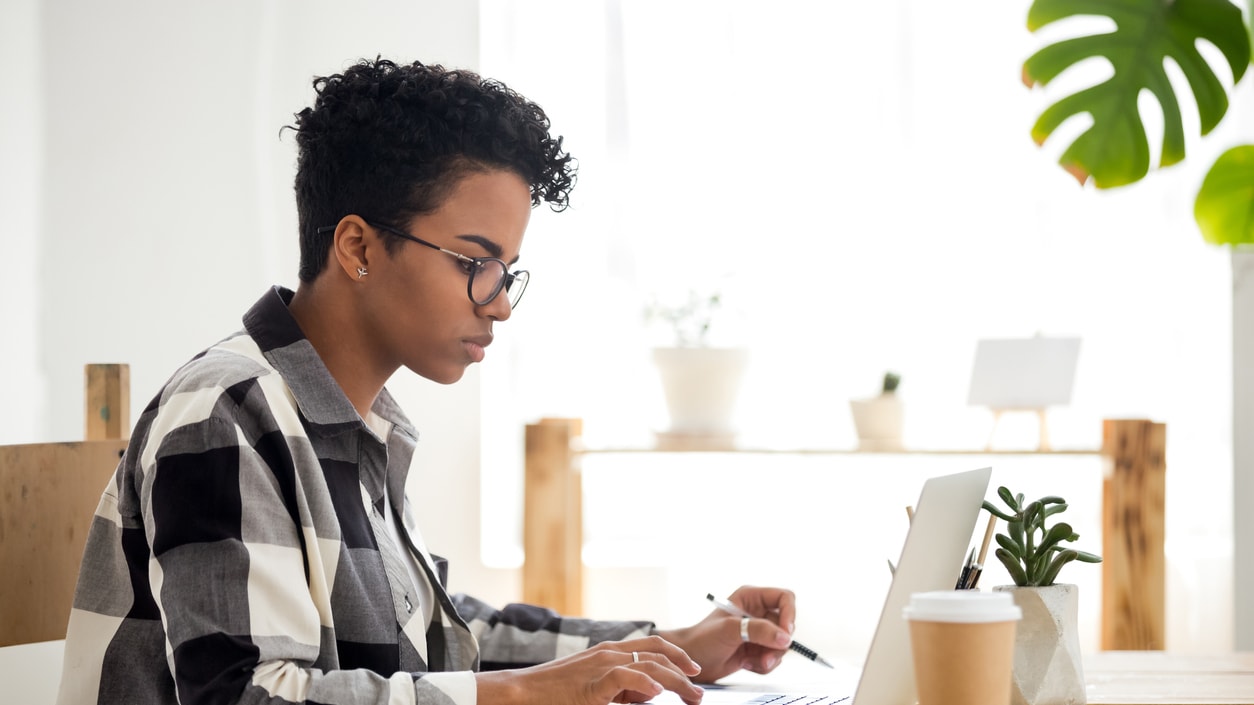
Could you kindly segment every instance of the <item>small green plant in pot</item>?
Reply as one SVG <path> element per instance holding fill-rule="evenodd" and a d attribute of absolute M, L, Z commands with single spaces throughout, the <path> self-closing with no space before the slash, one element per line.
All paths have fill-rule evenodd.
<path fill-rule="evenodd" d="M 1062 568 L 1071 562 L 1099 563 L 1101 557 L 1064 545 L 1080 538 L 1069 523 L 1060 521 L 1050 522 L 1068 509 L 1067 501 L 1057 496 L 1047 496 L 1027 503 L 1023 494 L 1013 494 L 1002 485 L 997 493 L 1008 509 L 1002 510 L 990 501 L 983 502 L 983 508 L 1007 523 L 1007 531 L 994 535 L 1000 547 L 994 553 L 1006 568 L 1015 584 L 994 587 L 995 591 L 1008 591 L 1024 614 L 1017 627 L 1012 683 L 1011 705 L 1078 705 L 1087 702 L 1078 634 L 1078 590 L 1076 585 L 1055 582 Z"/>
<path fill-rule="evenodd" d="M 709 332 L 716 314 L 722 305 L 721 295 L 717 292 L 704 294 L 689 290 L 686 300 L 678 303 L 664 302 L 655 296 L 645 309 L 645 320 L 649 323 L 663 323 L 669 326 L 674 335 L 674 347 L 704 347 L 708 345 Z"/>
<path fill-rule="evenodd" d="M 884 373 L 880 392 L 877 396 L 861 399 L 851 399 L 849 403 L 859 443 L 859 449 L 869 451 L 900 451 L 903 447 L 902 437 L 904 422 L 904 410 L 901 401 L 896 394 L 901 381 L 901 375 L 893 370 Z"/>
<path fill-rule="evenodd" d="M 720 294 L 689 291 L 685 299 L 676 303 L 666 302 L 654 297 L 645 310 L 645 322 L 663 325 L 673 333 L 673 344 L 652 348 L 653 361 L 658 370 L 670 423 L 668 430 L 658 433 L 659 449 L 727 449 L 734 445 L 733 417 L 748 362 L 748 351 L 742 347 L 723 347 L 710 344 L 711 328 L 724 302 Z"/>
<path fill-rule="evenodd" d="M 1007 532 L 995 536 L 1000 547 L 995 554 L 1007 570 L 1017 586 L 1053 586 L 1061 568 L 1071 561 L 1099 563 L 1102 558 L 1094 554 L 1063 546 L 1063 542 L 1072 542 L 1080 537 L 1065 521 L 1048 526 L 1048 520 L 1066 511 L 1068 505 L 1062 497 L 1047 496 L 1026 504 L 1023 493 L 1013 495 L 1005 486 L 998 487 L 998 495 L 1011 511 L 1006 513 L 989 501 L 983 502 L 983 508 L 1007 523 Z"/>

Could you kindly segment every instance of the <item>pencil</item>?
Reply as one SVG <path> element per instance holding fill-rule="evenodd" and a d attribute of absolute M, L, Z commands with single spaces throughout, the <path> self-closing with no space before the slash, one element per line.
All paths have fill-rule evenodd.
<path fill-rule="evenodd" d="M 981 565 L 984 563 L 997 520 L 996 515 L 990 515 L 979 556 L 976 562 Z"/>

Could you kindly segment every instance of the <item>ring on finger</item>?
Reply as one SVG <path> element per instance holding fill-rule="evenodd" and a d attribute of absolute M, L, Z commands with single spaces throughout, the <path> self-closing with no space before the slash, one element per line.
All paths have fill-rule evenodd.
<path fill-rule="evenodd" d="M 748 642 L 750 637 L 749 638 L 748 628 L 750 620 L 750 616 L 743 616 L 740 622 L 740 636 L 742 641 Z"/>
<path fill-rule="evenodd" d="M 633 651 L 632 653 L 632 657 L 633 663 L 639 663 L 640 661 L 639 655 L 638 652 Z"/>

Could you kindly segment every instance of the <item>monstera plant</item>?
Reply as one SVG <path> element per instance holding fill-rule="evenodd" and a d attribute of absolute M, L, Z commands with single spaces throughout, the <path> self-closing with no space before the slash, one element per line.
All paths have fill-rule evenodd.
<path fill-rule="evenodd" d="M 1232 76 L 1233 89 L 1242 81 L 1250 64 L 1254 21 L 1243 22 L 1241 9 L 1228 0 L 1034 0 L 1029 9 L 1028 27 L 1033 32 L 1062 19 L 1084 16 L 1104 16 L 1115 22 L 1115 31 L 1068 38 L 1043 47 L 1023 64 L 1023 81 L 1030 86 L 1044 86 L 1072 66 L 1087 59 L 1104 58 L 1114 70 L 1109 79 L 1059 99 L 1042 113 L 1032 129 L 1033 139 L 1040 145 L 1066 120 L 1081 113 L 1091 114 L 1093 126 L 1073 141 L 1060 156 L 1059 164 L 1082 183 L 1090 181 L 1098 188 L 1118 187 L 1140 181 L 1150 169 L 1150 152 L 1146 130 L 1136 103 L 1142 91 L 1149 91 L 1162 108 L 1163 128 L 1160 168 L 1185 159 L 1185 134 L 1180 103 L 1163 64 L 1174 61 L 1186 78 L 1196 104 L 1202 135 L 1207 135 L 1222 121 L 1229 107 L 1228 88 L 1196 46 L 1203 41 L 1216 47 Z M 1206 176 L 1195 201 L 1195 219 L 1206 241 L 1217 244 L 1254 243 L 1254 144 L 1233 147 L 1218 158 Z"/>
<path fill-rule="evenodd" d="M 1110 18 L 1116 30 L 1065 39 L 1045 46 L 1025 62 L 1022 75 L 1029 86 L 1046 85 L 1070 67 L 1089 58 L 1106 59 L 1114 71 L 1108 80 L 1061 98 L 1042 113 L 1031 132 L 1039 145 L 1067 118 L 1085 111 L 1093 117 L 1093 126 L 1066 148 L 1059 160 L 1062 166 L 1083 183 L 1091 180 L 1098 188 L 1118 187 L 1141 180 L 1150 168 L 1147 135 L 1137 101 L 1143 91 L 1149 91 L 1162 108 L 1163 126 L 1160 168 L 1185 159 L 1185 135 L 1180 107 L 1189 95 L 1177 96 L 1163 65 L 1169 60 L 1179 67 L 1195 102 L 1202 135 L 1208 135 L 1227 115 L 1230 95 L 1239 89 L 1248 72 L 1254 40 L 1254 11 L 1242 21 L 1242 9 L 1228 0 L 1034 0 L 1029 8 L 1028 27 L 1032 32 L 1065 18 L 1095 16 Z M 1194 218 L 1206 242 L 1231 246 L 1233 285 L 1233 424 L 1236 429 L 1247 427 L 1253 385 L 1240 381 L 1254 346 L 1254 289 L 1250 284 L 1254 268 L 1254 144 L 1231 147 L 1215 161 L 1204 178 L 1194 201 Z M 1238 576 L 1248 565 L 1248 532 L 1239 526 L 1234 529 L 1234 562 Z M 1249 470 L 1254 457 L 1233 443 L 1234 474 Z M 1237 644 L 1250 643 L 1254 625 L 1237 610 Z M 1234 483 L 1234 505 L 1242 508 L 1249 495 Z M 1238 578 L 1236 594 L 1248 594 L 1251 581 Z M 1204 54 L 1197 47 L 1207 43 L 1217 51 Z"/>

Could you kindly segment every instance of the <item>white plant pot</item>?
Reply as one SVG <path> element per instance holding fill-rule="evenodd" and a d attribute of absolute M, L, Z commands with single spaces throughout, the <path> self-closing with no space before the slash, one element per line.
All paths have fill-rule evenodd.
<path fill-rule="evenodd" d="M 1024 614 L 1016 632 L 1011 705 L 1083 705 L 1087 702 L 1078 633 L 1078 587 L 1070 583 L 1041 587 L 995 586 L 993 590 L 1009 592 Z"/>
<path fill-rule="evenodd" d="M 739 348 L 674 347 L 653 349 L 653 360 L 659 371 L 670 420 L 669 433 L 678 435 L 717 436 L 733 434 L 732 420 L 748 359 L 747 350 Z"/>
<path fill-rule="evenodd" d="M 859 448 L 863 450 L 899 450 L 903 448 L 902 433 L 904 422 L 904 410 L 900 400 L 894 393 L 886 393 L 872 398 L 850 400 L 850 407 L 859 441 Z"/>

